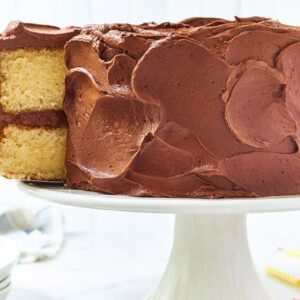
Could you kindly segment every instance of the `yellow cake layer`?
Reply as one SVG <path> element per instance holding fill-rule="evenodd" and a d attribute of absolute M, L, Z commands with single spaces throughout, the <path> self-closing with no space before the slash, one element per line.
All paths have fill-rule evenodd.
<path fill-rule="evenodd" d="M 34 180 L 61 180 L 65 178 L 65 169 L 64 165 L 66 146 L 66 128 L 50 129 L 17 127 L 13 125 L 9 125 L 3 129 L 0 141 L 0 174 L 10 178 Z"/>
<path fill-rule="evenodd" d="M 37 50 L 19 49 L 14 51 L 4 51 L 0 52 L 0 104 L 5 112 L 35 111 L 53 109 L 57 110 L 62 109 L 62 105 L 64 89 L 64 78 L 66 70 L 63 54 L 63 49 L 45 49 Z"/>

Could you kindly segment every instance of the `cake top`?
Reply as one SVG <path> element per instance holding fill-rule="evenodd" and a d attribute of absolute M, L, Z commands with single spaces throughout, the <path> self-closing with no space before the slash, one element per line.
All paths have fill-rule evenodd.
<path fill-rule="evenodd" d="M 34 24 L 29 23 L 25 23 L 18 21 L 11 21 L 8 25 L 0 37 L 0 50 L 15 50 L 19 48 L 31 48 L 35 49 L 46 48 L 60 48 L 64 47 L 65 43 L 74 36 L 80 33 L 80 27 L 68 27 L 61 29 L 58 27 L 46 25 Z"/>
<path fill-rule="evenodd" d="M 158 24 L 148 23 L 137 26 L 126 24 L 94 25 L 86 27 L 66 45 L 66 63 L 69 69 L 66 85 L 65 110 L 70 128 L 67 158 L 68 182 L 70 186 L 97 190 L 112 193 L 124 193 L 132 195 L 141 195 L 183 197 L 218 197 L 259 196 L 300 194 L 300 160 L 298 149 L 299 143 L 300 107 L 297 99 L 300 88 L 300 32 L 298 27 L 287 26 L 266 18 L 237 18 L 233 21 L 207 18 L 192 18 L 177 24 L 168 23 Z"/>

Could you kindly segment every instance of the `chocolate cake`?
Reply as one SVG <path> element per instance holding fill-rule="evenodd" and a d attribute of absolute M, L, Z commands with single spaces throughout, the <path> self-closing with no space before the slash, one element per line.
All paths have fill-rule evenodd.
<path fill-rule="evenodd" d="M 17 22 L 11 22 L 0 37 L 0 173 L 8 177 L 23 179 L 42 180 L 62 180 L 66 177 L 64 164 L 66 143 L 66 121 L 62 106 L 64 90 L 64 77 L 66 70 L 63 53 L 63 48 L 66 42 L 81 30 L 78 28 L 72 27 L 61 29 L 57 27 Z"/>
<path fill-rule="evenodd" d="M 65 51 L 66 64 L 69 70 L 67 75 L 64 108 L 69 126 L 66 162 L 68 187 L 117 194 L 126 194 L 136 196 L 195 197 L 211 198 L 234 197 L 249 197 L 300 194 L 300 156 L 298 151 L 300 114 L 299 94 L 300 84 L 300 31 L 298 27 L 287 26 L 268 19 L 254 17 L 229 21 L 220 19 L 198 18 L 189 19 L 177 24 L 166 23 L 135 26 L 126 24 L 96 25 L 84 27 L 80 34 L 67 43 Z"/>

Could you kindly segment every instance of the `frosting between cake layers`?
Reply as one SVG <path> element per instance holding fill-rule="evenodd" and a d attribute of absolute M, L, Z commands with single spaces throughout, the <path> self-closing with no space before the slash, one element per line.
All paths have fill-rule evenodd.
<path fill-rule="evenodd" d="M 34 111 L 26 112 L 12 113 L 4 112 L 0 107 L 0 129 L 1 129 L 8 125 L 20 125 L 32 128 L 42 128 L 53 129 L 58 128 L 62 126 L 66 126 L 67 124 L 65 115 L 63 111 L 48 110 L 46 111 Z"/>
<path fill-rule="evenodd" d="M 230 21 L 218 19 L 198 18 L 189 19 L 177 24 L 165 23 L 159 25 L 151 23 L 138 26 L 122 24 L 88 26 L 77 36 L 67 43 L 65 57 L 69 71 L 66 79 L 65 110 L 69 127 L 66 164 L 68 187 L 100 191 L 110 193 L 140 196 L 195 197 L 215 198 L 230 197 L 246 197 L 300 194 L 299 116 L 300 64 L 297 56 L 300 49 L 300 31 L 298 27 L 287 26 L 268 19 L 255 17 Z"/>

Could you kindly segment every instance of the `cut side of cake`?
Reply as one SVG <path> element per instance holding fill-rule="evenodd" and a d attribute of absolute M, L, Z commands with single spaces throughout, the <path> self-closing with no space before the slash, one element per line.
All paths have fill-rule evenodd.
<path fill-rule="evenodd" d="M 64 107 L 69 126 L 66 159 L 68 187 L 117 194 L 138 196 L 220 198 L 229 197 L 253 197 L 300 194 L 300 157 L 299 152 L 300 98 L 300 29 L 265 18 L 249 18 L 237 18 L 233 21 L 212 18 L 191 18 L 180 23 L 144 24 L 137 26 L 126 24 L 95 25 L 86 27 L 66 45 L 65 56 L 68 69 Z"/>
<path fill-rule="evenodd" d="M 65 170 L 64 163 L 66 147 L 66 134 L 67 126 L 63 110 L 64 80 L 66 69 L 64 61 L 64 52 L 63 48 L 66 42 L 75 35 L 79 33 L 80 29 L 73 27 L 62 29 L 52 26 L 23 23 L 15 21 L 10 23 L 0 38 L 0 173 L 6 177 L 30 180 L 61 181 L 65 179 Z"/>

